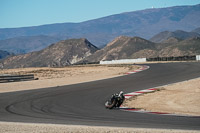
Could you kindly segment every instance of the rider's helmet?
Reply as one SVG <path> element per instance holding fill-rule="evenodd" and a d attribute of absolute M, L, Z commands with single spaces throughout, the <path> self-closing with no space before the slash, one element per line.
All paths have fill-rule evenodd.
<path fill-rule="evenodd" d="M 124 94 L 123 91 L 120 91 L 119 96 L 122 96 Z"/>

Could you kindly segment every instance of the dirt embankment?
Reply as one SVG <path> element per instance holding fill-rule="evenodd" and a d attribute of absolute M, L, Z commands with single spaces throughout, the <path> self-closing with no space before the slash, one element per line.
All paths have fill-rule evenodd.
<path fill-rule="evenodd" d="M 200 116 L 200 78 L 196 79 L 177 83 L 166 86 L 161 87 L 161 91 L 157 91 L 153 93 L 149 93 L 135 97 L 131 98 L 130 99 L 126 101 L 125 106 L 127 106 L 131 108 L 140 108 L 144 109 L 148 111 L 157 112 L 169 113 L 183 115 L 189 115 Z"/>

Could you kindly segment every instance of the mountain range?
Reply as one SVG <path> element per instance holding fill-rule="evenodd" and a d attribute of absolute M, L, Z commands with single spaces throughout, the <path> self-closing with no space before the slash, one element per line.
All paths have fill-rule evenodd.
<path fill-rule="evenodd" d="M 74 64 L 97 62 L 103 60 L 130 59 L 135 58 L 167 57 L 176 56 L 181 56 L 200 55 L 200 5 L 196 5 L 194 6 L 184 6 L 156 9 L 150 9 L 113 15 L 106 17 L 79 23 L 71 23 L 55 24 L 31 27 L 20 28 L 0 29 L 0 52 L 0 67 L 3 68 L 37 67 L 61 67 Z M 11 54 L 9 53 L 14 53 L 18 55 Z M 103 47 L 100 49 L 97 47 Z M 87 39 L 91 41 L 90 43 Z"/>
<path fill-rule="evenodd" d="M 196 29 L 191 32 L 194 32 L 200 34 L 200 27 L 198 28 L 196 28 Z"/>
<path fill-rule="evenodd" d="M 161 32 L 166 31 L 171 31 L 182 30 L 188 32 L 192 30 L 200 27 L 200 4 L 196 5 L 190 6 L 180 6 L 164 8 L 156 8 L 137 11 L 129 12 L 122 13 L 83 22 L 77 23 L 68 23 L 52 24 L 39 26 L 16 28 L 0 28 L 0 39 L 4 42 L 0 42 L 0 46 L 1 50 L 5 50 L 10 51 L 17 53 L 25 53 L 31 51 L 40 50 L 50 44 L 54 42 L 54 40 L 50 41 L 49 42 L 50 38 L 56 38 L 57 41 L 62 40 L 73 38 L 86 38 L 98 47 L 103 47 L 112 40 L 117 37 L 122 35 L 127 36 L 138 36 L 148 40 L 153 36 Z M 39 40 L 38 38 L 31 37 L 33 36 L 38 36 L 43 39 Z M 8 49 L 12 47 L 11 51 Z M 6 39 L 12 39 L 10 40 L 4 40 Z M 5 46 L 8 44 L 10 46 Z M 43 35 L 43 37 L 40 36 Z"/>
<path fill-rule="evenodd" d="M 44 48 L 45 48 L 51 44 L 59 41 L 61 39 L 57 38 L 43 35 L 38 35 L 40 36 L 30 36 L 26 37 L 24 36 L 11 38 L 11 39 L 0 40 L 0 49 L 13 53 L 18 54 L 22 54 L 31 52 L 36 51 L 38 51 Z"/>
<path fill-rule="evenodd" d="M 200 37 L 192 37 L 184 40 L 174 37 L 170 37 L 164 41 L 158 43 L 152 42 L 142 38 L 138 37 L 119 36 L 109 43 L 108 43 L 106 47 L 99 49 L 88 41 L 88 40 L 83 38 L 81 39 L 74 39 L 64 40 L 57 43 L 53 44 L 42 50 L 36 52 L 32 52 L 27 54 L 14 56 L 0 60 L 0 66 L 4 68 L 9 68 L 30 67 L 61 67 L 69 65 L 74 64 L 97 62 L 103 60 L 129 59 L 140 58 L 164 57 L 169 57 L 199 55 L 200 53 Z"/>
<path fill-rule="evenodd" d="M 15 54 L 9 53 L 10 52 L 0 50 L 0 59 L 6 58 L 6 57 L 14 55 Z"/>

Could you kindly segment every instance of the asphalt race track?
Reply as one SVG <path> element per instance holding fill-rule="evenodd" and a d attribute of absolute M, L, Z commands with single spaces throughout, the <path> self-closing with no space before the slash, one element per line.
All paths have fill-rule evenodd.
<path fill-rule="evenodd" d="M 129 112 L 122 111 L 115 109 L 113 110 L 105 109 L 104 104 L 107 99 L 113 94 L 122 90 L 126 93 L 168 84 L 195 78 L 200 77 L 200 62 L 193 62 L 189 63 L 178 63 L 156 64 L 148 64 L 150 69 L 134 74 L 127 75 L 115 78 L 84 83 L 73 85 L 64 86 L 34 90 L 25 91 L 8 93 L 0 93 L 0 121 L 19 122 L 42 123 L 68 124 L 87 125 L 129 127 L 160 128 L 171 129 L 191 129 L 200 130 L 200 117 L 188 117 L 174 116 L 150 114 Z"/>

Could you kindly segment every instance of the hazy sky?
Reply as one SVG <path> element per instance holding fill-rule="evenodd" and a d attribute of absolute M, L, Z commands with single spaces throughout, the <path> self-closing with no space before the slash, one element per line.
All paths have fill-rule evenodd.
<path fill-rule="evenodd" d="M 200 4 L 200 0 L 0 0 L 0 28 L 22 27 L 56 23 L 71 22 L 80 22 L 89 20 L 106 16 L 119 13 L 132 11 L 141 10 L 154 7 L 155 8 L 168 7 L 172 6 L 185 5 L 191 5 Z"/>

